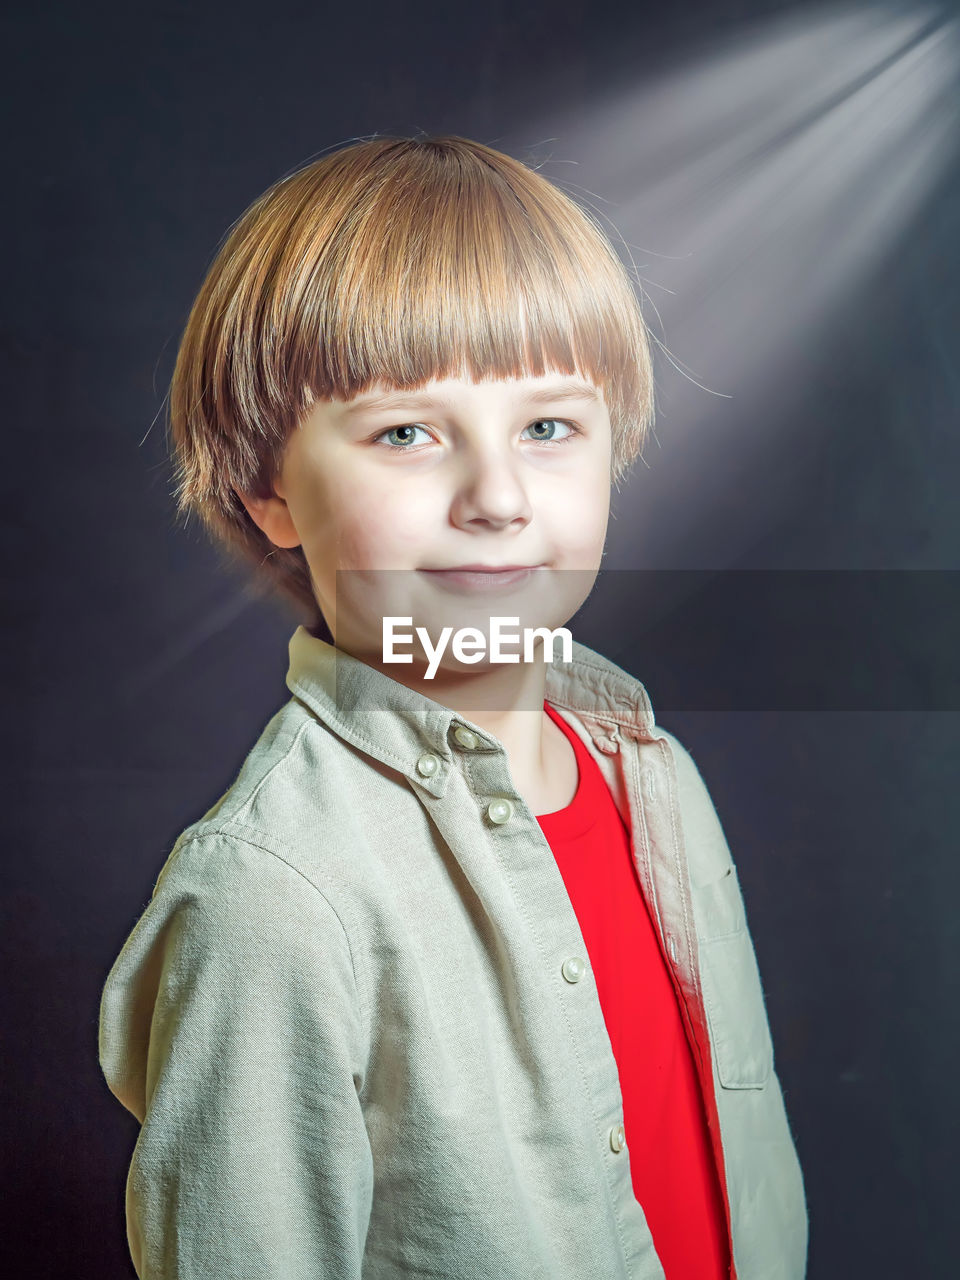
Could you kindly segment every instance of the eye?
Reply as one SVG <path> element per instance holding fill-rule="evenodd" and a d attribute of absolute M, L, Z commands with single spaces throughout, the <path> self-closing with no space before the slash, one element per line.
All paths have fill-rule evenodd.
<path fill-rule="evenodd" d="M 573 425 L 562 420 L 548 419 L 541 419 L 529 425 L 524 431 L 532 431 L 536 433 L 530 438 L 547 443 L 565 443 L 580 433 Z M 564 428 L 568 434 L 557 437 L 555 430 L 556 426 Z"/>
<path fill-rule="evenodd" d="M 386 447 L 398 452 L 409 451 L 411 446 L 415 443 L 410 434 L 419 431 L 425 435 L 429 435 L 424 428 L 416 424 L 405 424 L 380 433 L 375 439 L 379 441 L 385 437 L 396 436 L 401 437 L 402 443 L 393 443 L 388 441 Z"/>
<path fill-rule="evenodd" d="M 567 421 L 552 419 L 541 419 L 530 424 L 523 430 L 535 433 L 530 438 L 542 443 L 559 444 L 565 443 L 580 434 L 580 430 Z M 395 452 L 411 451 L 414 445 L 424 442 L 416 440 L 415 433 L 420 432 L 429 439 L 429 432 L 423 427 L 417 424 L 403 424 L 380 433 L 375 439 L 375 442 L 384 441 L 386 447 Z M 566 434 L 558 435 L 557 428 L 562 428 Z"/>

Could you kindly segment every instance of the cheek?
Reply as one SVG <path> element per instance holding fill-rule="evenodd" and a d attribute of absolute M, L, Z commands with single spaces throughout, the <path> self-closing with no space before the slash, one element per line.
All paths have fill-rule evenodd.
<path fill-rule="evenodd" d="M 583 477 L 571 490 L 555 511 L 554 519 L 556 536 L 561 542 L 572 550 L 592 550 L 603 543 L 608 523 L 610 506 L 610 485 L 607 475 L 593 477 L 588 475 Z"/>
<path fill-rule="evenodd" d="M 415 499 L 412 486 L 380 485 L 341 492 L 335 521 L 339 563 L 342 568 L 408 568 L 419 562 L 431 524 L 431 503 Z"/>

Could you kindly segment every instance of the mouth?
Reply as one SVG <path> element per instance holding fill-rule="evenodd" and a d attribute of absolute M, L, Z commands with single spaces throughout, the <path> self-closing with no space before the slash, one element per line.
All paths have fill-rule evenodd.
<path fill-rule="evenodd" d="M 472 564 L 440 569 L 423 569 L 419 571 L 444 586 L 474 590 L 496 589 L 524 581 L 545 565 L 509 565 L 497 566 Z"/>

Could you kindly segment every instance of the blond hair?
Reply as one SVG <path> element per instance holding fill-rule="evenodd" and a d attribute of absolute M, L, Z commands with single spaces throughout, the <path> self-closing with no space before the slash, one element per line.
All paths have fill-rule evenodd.
<path fill-rule="evenodd" d="M 483 144 L 456 136 L 401 138 L 377 136 L 332 152 L 269 187 L 234 224 L 206 275 L 185 327 L 170 388 L 168 426 L 173 442 L 178 516 L 196 512 L 219 544 L 254 564 L 270 584 L 322 622 L 302 548 L 275 548 L 249 516 L 237 493 L 269 497 L 289 436 L 317 399 L 348 399 L 379 383 L 410 390 L 438 377 L 536 377 L 552 371 L 589 377 L 603 392 L 611 418 L 614 484 L 639 454 L 653 416 L 653 382 L 647 332 L 629 275 L 594 216 L 534 169 Z"/>

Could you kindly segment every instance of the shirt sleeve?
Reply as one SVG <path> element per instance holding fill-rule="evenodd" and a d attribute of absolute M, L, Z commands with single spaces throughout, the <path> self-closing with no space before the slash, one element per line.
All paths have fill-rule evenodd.
<path fill-rule="evenodd" d="M 348 938 L 337 913 L 323 893 L 277 853 L 221 831 L 191 838 L 173 852 L 141 917 L 107 977 L 100 1008 L 100 1063 L 110 1089 L 141 1124 L 126 1182 L 127 1241 L 140 1280 L 335 1280 L 360 1277 L 373 1185 L 372 1157 L 359 1096 L 365 1061 L 363 1017 Z"/>

